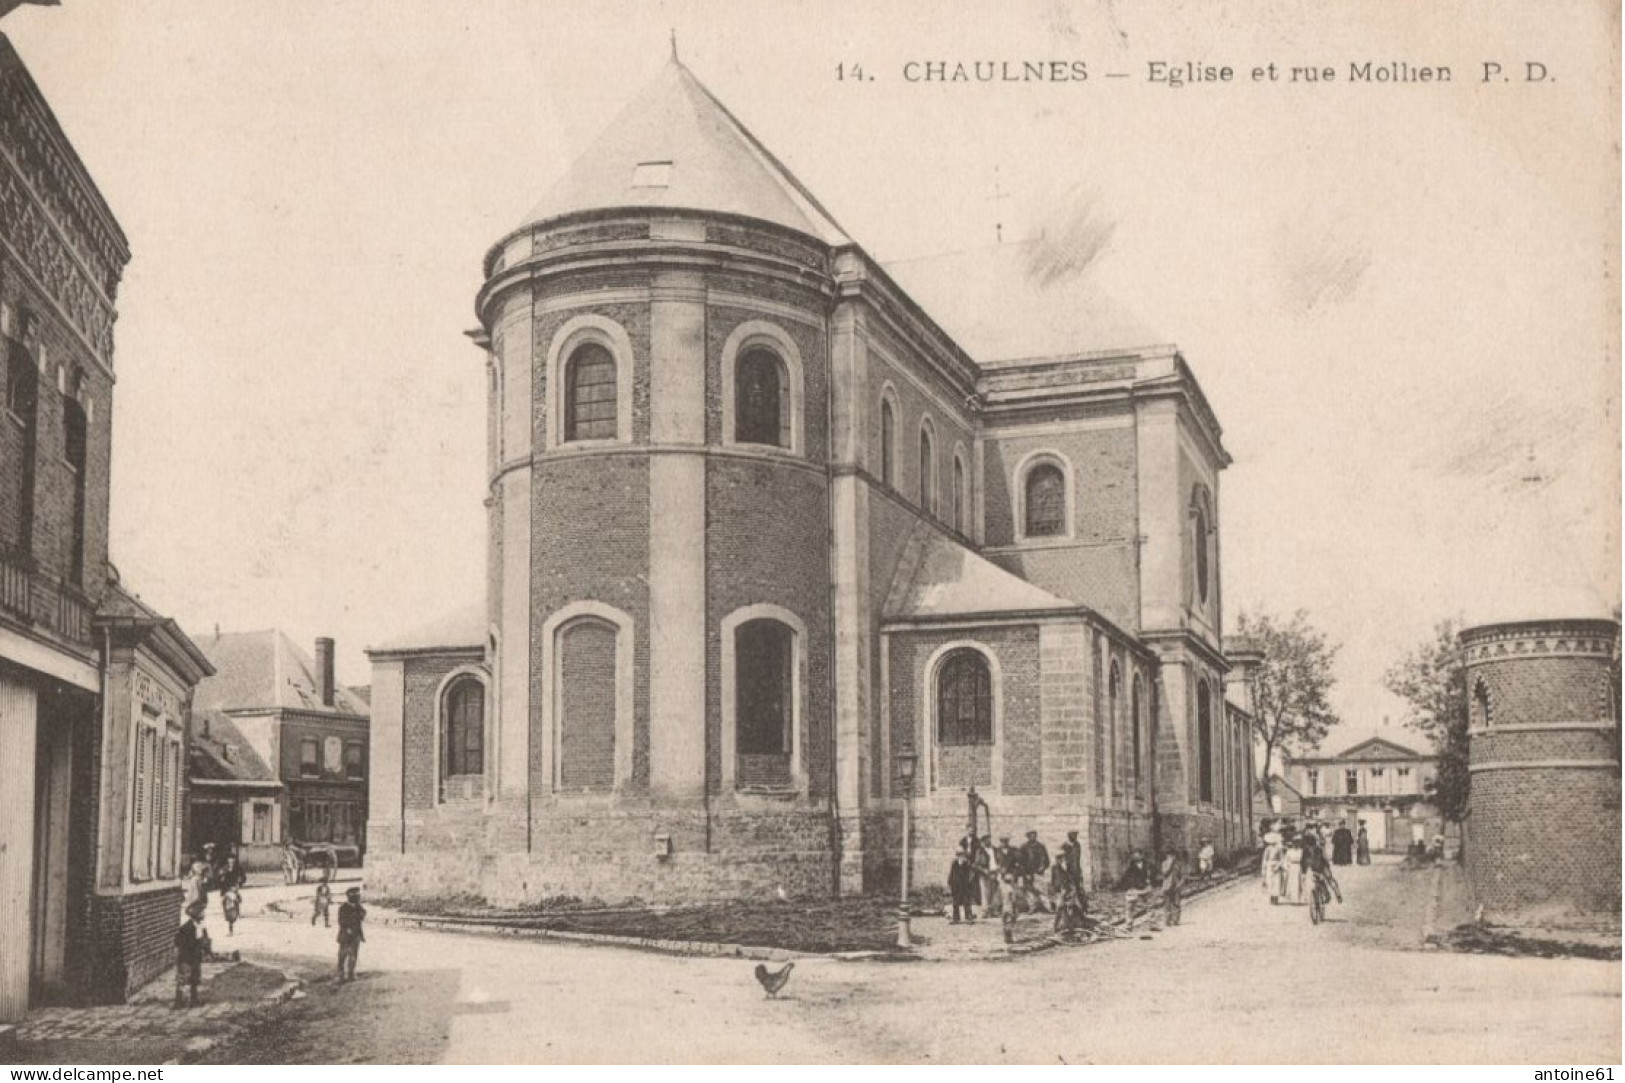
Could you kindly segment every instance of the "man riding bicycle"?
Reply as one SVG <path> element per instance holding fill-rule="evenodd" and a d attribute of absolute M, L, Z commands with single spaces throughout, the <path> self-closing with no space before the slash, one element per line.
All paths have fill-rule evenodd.
<path fill-rule="evenodd" d="M 1334 896 L 1340 905 L 1342 901 L 1340 889 L 1321 845 L 1314 835 L 1310 834 L 1304 846 L 1300 869 L 1310 893 L 1310 915 L 1312 923 L 1319 924 L 1323 916 L 1326 903 Z"/>

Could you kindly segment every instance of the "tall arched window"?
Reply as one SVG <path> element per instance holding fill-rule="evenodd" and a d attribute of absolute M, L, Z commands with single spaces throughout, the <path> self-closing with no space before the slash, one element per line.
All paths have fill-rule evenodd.
<path fill-rule="evenodd" d="M 1024 532 L 1027 537 L 1046 537 L 1063 535 L 1066 530 L 1066 487 L 1064 472 L 1054 463 L 1043 462 L 1032 467 L 1027 473 L 1024 483 Z"/>
<path fill-rule="evenodd" d="M 968 533 L 966 515 L 968 503 L 965 491 L 965 471 L 962 458 L 956 453 L 953 460 L 952 497 L 952 527 L 962 533 Z"/>
<path fill-rule="evenodd" d="M 85 410 L 74 396 L 64 399 L 64 456 L 72 472 L 72 494 L 69 569 L 71 582 L 83 585 L 85 569 L 87 473 L 87 419 Z M 75 374 L 75 383 L 83 379 L 80 375 Z"/>
<path fill-rule="evenodd" d="M 1473 703 L 1476 717 L 1472 720 L 1480 727 L 1487 727 L 1491 725 L 1492 719 L 1492 714 L 1489 689 L 1483 680 L 1479 679 L 1475 684 L 1473 698 Z"/>
<path fill-rule="evenodd" d="M 739 360 L 735 372 L 735 441 L 788 448 L 791 444 L 790 417 L 790 404 L 783 363 L 776 354 L 766 348 L 756 347 L 747 350 Z"/>
<path fill-rule="evenodd" d="M 741 623 L 734 631 L 735 684 L 736 778 L 741 785 L 785 785 L 792 782 L 792 762 L 795 682 L 794 630 L 777 620 L 762 618 Z"/>
<path fill-rule="evenodd" d="M 1192 545 L 1197 598 L 1198 602 L 1205 604 L 1209 598 L 1210 575 L 1210 556 L 1211 540 L 1209 499 L 1205 488 L 1198 486 L 1193 492 L 1191 508 L 1192 534 Z"/>
<path fill-rule="evenodd" d="M 889 399 L 882 399 L 880 412 L 881 478 L 886 485 L 895 487 L 895 441 L 896 423 L 894 407 Z"/>
<path fill-rule="evenodd" d="M 455 678 L 447 687 L 443 695 L 443 741 L 441 762 L 443 778 L 483 775 L 484 685 L 472 675 Z"/>
<path fill-rule="evenodd" d="M 1137 674 L 1134 679 L 1132 690 L 1131 708 L 1132 716 L 1132 753 L 1131 768 L 1132 788 L 1135 798 L 1143 797 L 1142 775 L 1143 771 L 1143 733 L 1145 726 L 1145 699 L 1143 678 Z"/>
<path fill-rule="evenodd" d="M 588 342 L 577 348 L 570 357 L 566 367 L 566 394 L 564 428 L 564 441 L 614 439 L 617 434 L 617 374 L 615 360 L 607 348 L 595 342 Z"/>
<path fill-rule="evenodd" d="M 939 666 L 937 681 L 937 737 L 939 744 L 946 746 L 979 745 L 991 744 L 993 739 L 991 675 L 985 658 L 976 650 L 965 648 L 951 652 Z"/>
<path fill-rule="evenodd" d="M 932 514 L 937 513 L 936 490 L 936 474 L 933 442 L 929 426 L 922 426 L 919 441 L 919 505 L 922 510 Z"/>
<path fill-rule="evenodd" d="M 1121 792 L 1120 737 L 1121 674 L 1118 664 L 1115 660 L 1110 663 L 1108 681 L 1108 736 L 1107 740 L 1108 756 L 1108 776 L 1111 781 L 1110 792 L 1114 794 Z"/>
<path fill-rule="evenodd" d="M 1200 681 L 1197 690 L 1197 748 L 1198 770 L 1198 797 L 1200 801 L 1209 802 L 1213 801 L 1213 739 L 1211 709 L 1211 695 L 1207 681 Z"/>
<path fill-rule="evenodd" d="M 616 780 L 617 663 L 618 628 L 604 620 L 584 616 L 565 625 L 558 633 L 558 745 L 559 749 L 558 786 L 562 791 L 612 791 Z"/>

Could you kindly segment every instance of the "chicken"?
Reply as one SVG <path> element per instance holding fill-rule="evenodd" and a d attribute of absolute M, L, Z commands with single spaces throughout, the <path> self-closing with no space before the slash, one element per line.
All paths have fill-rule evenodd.
<path fill-rule="evenodd" d="M 769 998 L 775 998 L 788 982 L 795 964 L 789 960 L 781 969 L 775 972 L 769 970 L 765 964 L 758 963 L 754 971 L 756 979 L 761 985 Z"/>

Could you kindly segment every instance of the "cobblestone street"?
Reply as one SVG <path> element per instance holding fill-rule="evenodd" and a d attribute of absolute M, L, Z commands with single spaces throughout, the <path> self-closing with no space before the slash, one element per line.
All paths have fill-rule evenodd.
<path fill-rule="evenodd" d="M 736 1061 L 1025 1062 L 1610 1062 L 1620 1056 L 1620 963 L 1446 954 L 1419 948 L 1434 892 L 1434 874 L 1382 864 L 1341 870 L 1346 900 L 1316 929 L 1302 906 L 1269 907 L 1250 881 L 1191 902 L 1178 929 L 1082 948 L 1066 948 L 997 962 L 997 949 L 972 957 L 969 939 L 1000 937 L 996 921 L 951 928 L 941 919 L 916 920 L 918 936 L 954 940 L 965 959 L 895 965 L 803 958 L 779 1000 L 765 999 L 746 960 L 677 957 L 606 947 L 373 927 L 361 955 L 361 979 L 349 986 L 332 982 L 333 931 L 266 914 L 246 918 L 230 945 L 259 967 L 297 972 L 308 983 L 301 998 L 236 1019 L 218 1007 L 173 1014 L 155 1006 L 98 1010 L 107 1027 L 142 1027 L 141 1019 L 184 1019 L 196 1034 L 226 1027 L 223 1042 L 187 1058 L 213 1063 Z M 38 1040 L 30 1059 L 73 1060 L 69 1047 Z"/>

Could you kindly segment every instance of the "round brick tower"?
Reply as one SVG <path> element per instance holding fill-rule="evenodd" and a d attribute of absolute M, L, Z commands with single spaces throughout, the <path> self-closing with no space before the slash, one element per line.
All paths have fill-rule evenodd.
<path fill-rule="evenodd" d="M 828 890 L 834 876 L 829 814 L 832 781 L 829 462 L 830 370 L 829 314 L 837 291 L 833 252 L 846 235 L 676 59 L 592 146 L 518 228 L 491 248 L 476 306 L 490 355 L 489 646 L 493 673 L 488 879 L 506 896 L 695 897 L 771 889 Z"/>
<path fill-rule="evenodd" d="M 1548 620 L 1475 626 L 1461 632 L 1469 699 L 1471 794 L 1466 853 L 1468 873 L 1477 898 L 1492 912 L 1536 911 L 1550 915 L 1619 913 L 1621 888 L 1619 694 L 1617 682 L 1620 627 L 1612 620 Z"/>

